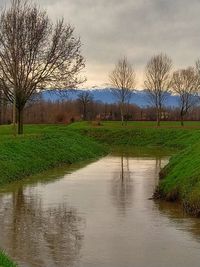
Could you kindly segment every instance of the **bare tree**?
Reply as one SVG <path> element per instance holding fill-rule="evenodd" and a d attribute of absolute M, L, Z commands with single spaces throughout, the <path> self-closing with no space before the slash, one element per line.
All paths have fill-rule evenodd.
<path fill-rule="evenodd" d="M 121 118 L 122 125 L 124 125 L 124 116 L 125 108 L 126 104 L 128 104 L 132 96 L 136 83 L 136 77 L 135 72 L 132 66 L 125 57 L 124 58 L 119 60 L 114 69 L 109 76 L 109 79 L 112 86 L 112 92 L 114 96 L 118 101 L 120 106 Z"/>
<path fill-rule="evenodd" d="M 4 92 L 1 88 L 0 90 L 0 124 L 5 124 L 6 118 L 5 119 L 7 107 L 8 106 L 8 102 L 4 94 Z"/>
<path fill-rule="evenodd" d="M 157 126 L 160 126 L 161 114 L 163 108 L 167 97 L 167 93 L 169 92 L 171 79 L 170 74 L 172 66 L 172 60 L 165 54 L 162 53 L 152 57 L 149 61 L 146 66 L 145 73 L 145 80 L 144 84 L 148 94 L 149 99 L 152 105 L 156 108 L 157 118 Z"/>
<path fill-rule="evenodd" d="M 185 69 L 178 70 L 173 73 L 171 87 L 172 85 L 173 92 L 179 96 L 180 116 L 181 121 L 181 125 L 184 126 L 184 117 L 188 112 L 191 108 L 195 106 L 199 100 L 198 94 L 199 84 L 199 77 L 197 71 L 192 67 L 187 67 L 189 68 Z"/>
<path fill-rule="evenodd" d="M 83 113 L 83 119 L 86 120 L 87 118 L 87 109 L 89 104 L 93 101 L 93 97 L 90 91 L 84 91 L 80 93 L 79 92 L 78 99 L 78 100 L 82 107 Z"/>
<path fill-rule="evenodd" d="M 80 39 L 74 36 L 74 28 L 70 25 L 64 23 L 63 19 L 59 20 L 54 26 L 45 11 L 41 11 L 38 7 L 25 0 L 12 0 L 10 7 L 2 12 L 0 19 L 0 86 L 3 90 L 7 98 L 16 106 L 18 123 L 18 133 L 23 134 L 23 111 L 26 104 L 33 94 L 43 89 L 58 88 L 56 89 L 73 88 L 83 81 L 78 75 L 84 66 L 84 60 L 80 53 L 81 44 Z"/>

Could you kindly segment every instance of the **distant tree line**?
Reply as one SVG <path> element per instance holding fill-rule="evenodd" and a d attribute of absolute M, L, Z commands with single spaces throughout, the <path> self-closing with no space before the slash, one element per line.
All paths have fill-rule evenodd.
<path fill-rule="evenodd" d="M 106 104 L 99 101 L 94 101 L 92 98 L 86 105 L 78 99 L 73 101 L 71 100 L 59 101 L 55 102 L 45 101 L 41 99 L 34 102 L 31 102 L 25 107 L 24 112 L 24 123 L 62 123 L 67 124 L 76 121 L 86 120 L 90 121 L 101 120 L 110 120 L 117 121 L 121 120 L 121 114 L 120 107 L 118 103 L 114 104 Z M 152 106 L 142 107 L 132 104 L 128 104 L 125 111 L 124 116 L 124 123 L 131 121 L 156 121 L 157 117 L 156 108 Z M 160 116 L 162 121 L 180 121 L 180 108 L 165 107 L 160 111 Z M 8 124 L 12 123 L 12 105 L 8 102 L 4 110 L 3 116 L 1 116 L 1 124 Z M 184 117 L 185 120 L 192 120 L 196 121 L 200 120 L 200 106 L 193 106 L 189 111 Z"/>

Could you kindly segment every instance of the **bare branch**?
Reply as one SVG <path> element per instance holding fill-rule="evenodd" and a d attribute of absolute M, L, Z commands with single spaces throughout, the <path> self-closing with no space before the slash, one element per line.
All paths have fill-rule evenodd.
<path fill-rule="evenodd" d="M 161 115 L 161 111 L 165 103 L 170 87 L 171 77 L 170 75 L 172 67 L 172 60 L 165 54 L 162 53 L 160 54 L 152 57 L 149 61 L 146 66 L 145 72 L 145 76 L 146 78 L 144 84 L 145 88 L 147 91 L 149 99 L 152 105 L 156 108 L 157 112 L 157 124 L 159 127 L 160 123 Z"/>
<path fill-rule="evenodd" d="M 36 5 L 32 5 L 31 2 L 24 0 L 12 0 L 11 7 L 3 11 L 0 18 L 0 86 L 10 101 L 16 102 L 16 106 L 19 112 L 23 110 L 25 105 L 34 93 L 41 89 L 45 89 L 54 88 L 59 89 L 74 88 L 85 80 L 78 76 L 85 65 L 83 56 L 81 54 L 81 43 L 80 39 L 74 36 L 74 28 L 70 25 L 65 25 L 63 19 L 59 20 L 54 27 L 46 12 L 39 9 Z"/>
<path fill-rule="evenodd" d="M 171 85 L 174 93 L 178 95 L 179 97 L 180 116 L 181 120 L 181 123 L 183 127 L 183 124 L 184 117 L 188 112 L 188 111 L 198 103 L 199 99 L 198 95 L 199 85 L 199 76 L 195 68 L 189 67 L 185 69 L 178 70 L 173 73 Z"/>
<path fill-rule="evenodd" d="M 121 113 L 122 124 L 123 124 L 124 118 L 124 108 L 125 104 L 128 104 L 132 96 L 136 83 L 136 77 L 135 72 L 133 68 L 126 58 L 124 57 L 124 58 L 119 60 L 114 69 L 109 76 L 109 79 L 112 86 L 112 92 L 114 96 L 118 101 L 120 105 Z"/>

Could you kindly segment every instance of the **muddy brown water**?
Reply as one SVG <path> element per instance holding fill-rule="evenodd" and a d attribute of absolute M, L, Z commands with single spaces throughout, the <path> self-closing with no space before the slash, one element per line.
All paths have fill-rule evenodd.
<path fill-rule="evenodd" d="M 158 181 L 158 171 L 169 161 L 167 156 L 126 155 L 122 154 L 111 155 L 83 166 L 62 167 L 2 188 L 0 192 L 0 248 L 2 248 L 23 267 L 69 267 L 174 267 L 199 267 L 200 261 L 200 219 L 187 217 L 177 205 L 171 203 L 159 202 L 150 199 Z"/>

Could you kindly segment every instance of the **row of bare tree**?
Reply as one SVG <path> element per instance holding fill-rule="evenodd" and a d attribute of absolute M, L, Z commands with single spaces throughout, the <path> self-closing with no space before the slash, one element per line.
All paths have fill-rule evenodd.
<path fill-rule="evenodd" d="M 145 76 L 144 87 L 148 93 L 149 101 L 153 107 L 155 107 L 157 118 L 157 126 L 160 126 L 161 117 L 169 91 L 179 96 L 180 115 L 181 125 L 184 125 L 184 118 L 190 109 L 196 105 L 199 101 L 200 81 L 200 61 L 197 61 L 195 67 L 190 67 L 172 72 L 172 60 L 165 54 L 161 53 L 152 57 L 148 62 L 145 69 Z M 122 126 L 124 123 L 124 116 L 125 108 L 129 103 L 136 85 L 136 76 L 132 65 L 128 62 L 127 57 L 119 60 L 114 69 L 109 76 L 110 82 L 112 86 L 113 95 L 115 96 L 120 106 Z"/>

